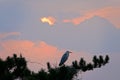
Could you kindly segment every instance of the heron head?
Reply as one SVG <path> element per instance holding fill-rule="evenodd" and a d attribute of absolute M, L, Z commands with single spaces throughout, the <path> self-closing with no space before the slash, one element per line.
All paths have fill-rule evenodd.
<path fill-rule="evenodd" d="M 69 53 L 73 53 L 71 51 L 67 51 Z"/>

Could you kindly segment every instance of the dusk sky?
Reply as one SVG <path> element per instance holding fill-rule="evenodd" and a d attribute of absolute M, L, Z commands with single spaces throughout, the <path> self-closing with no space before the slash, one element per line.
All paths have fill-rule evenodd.
<path fill-rule="evenodd" d="M 69 57 L 68 61 L 64 64 L 70 65 L 71 64 L 73 60 L 78 60 L 82 57 L 84 57 L 87 62 L 91 60 L 93 55 L 107 55 L 107 53 L 110 57 L 110 63 L 105 66 L 99 69 L 96 69 L 92 71 L 89 71 L 83 74 L 83 80 L 119 80 L 120 78 L 120 43 L 120 0 L 0 0 L 0 58 L 4 59 L 8 56 L 12 56 L 13 53 L 20 54 L 20 53 L 29 61 L 37 62 L 41 64 L 38 64 L 28 63 L 28 67 L 33 71 L 37 71 L 42 68 L 46 68 L 46 62 L 50 62 L 51 63 L 53 67 L 58 65 L 62 55 L 63 55 L 66 50 L 69 50 L 73 52 Z"/>

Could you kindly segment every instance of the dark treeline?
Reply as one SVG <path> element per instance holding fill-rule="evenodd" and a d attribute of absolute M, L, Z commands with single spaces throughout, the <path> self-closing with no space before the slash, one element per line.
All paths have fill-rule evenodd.
<path fill-rule="evenodd" d="M 34 73 L 33 71 L 29 70 L 27 66 L 27 62 L 25 58 L 20 55 L 19 57 L 15 54 L 11 57 L 7 56 L 6 60 L 4 60 L 0 59 L 0 80 L 13 80 L 17 79 L 22 80 L 72 80 L 73 78 L 79 71 L 84 72 L 95 69 L 95 68 L 99 68 L 105 65 L 109 62 L 109 57 L 107 54 L 104 59 L 102 55 L 98 56 L 100 57 L 94 56 L 93 55 L 93 59 L 91 63 L 87 63 L 84 59 L 85 58 L 82 58 L 78 61 L 73 61 L 71 65 L 72 66 L 68 66 L 64 65 L 59 67 L 59 66 L 54 68 L 52 67 L 51 66 L 49 62 L 47 64 L 48 71 L 45 71 L 44 69 L 40 69 L 42 70 L 38 71 L 38 73 Z"/>

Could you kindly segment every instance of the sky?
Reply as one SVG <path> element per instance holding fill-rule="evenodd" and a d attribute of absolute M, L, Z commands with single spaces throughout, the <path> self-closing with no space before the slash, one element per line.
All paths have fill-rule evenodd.
<path fill-rule="evenodd" d="M 77 60 L 78 60 L 82 57 L 84 57 L 86 61 L 91 61 L 93 55 L 107 55 L 107 53 L 110 57 L 110 63 L 105 66 L 99 69 L 96 69 L 92 71 L 89 71 L 83 74 L 83 80 L 111 80 L 116 79 L 116 80 L 120 79 L 119 72 L 120 74 L 119 66 L 120 68 L 120 62 L 119 64 L 120 56 L 120 0 L 0 0 L 0 57 L 4 59 L 8 56 L 12 56 L 13 53 L 20 54 L 22 54 L 25 58 L 26 56 L 27 61 L 36 62 L 41 63 L 39 64 L 35 64 L 28 62 L 28 66 L 31 70 L 36 71 L 37 71 L 42 68 L 45 68 L 48 61 L 52 64 L 53 67 L 58 65 L 62 55 L 63 55 L 66 50 L 69 50 L 73 52 L 69 57 L 68 61 L 64 64 L 70 65 L 72 61 Z"/>

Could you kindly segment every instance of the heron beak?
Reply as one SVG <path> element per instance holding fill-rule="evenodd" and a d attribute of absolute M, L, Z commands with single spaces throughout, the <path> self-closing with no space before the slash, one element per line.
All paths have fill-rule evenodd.
<path fill-rule="evenodd" d="M 73 53 L 71 52 L 69 51 L 69 53 Z"/>

